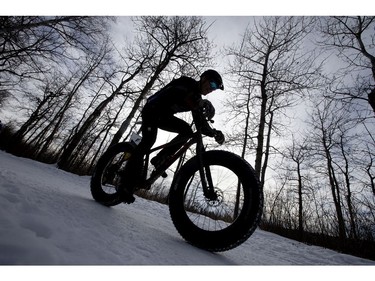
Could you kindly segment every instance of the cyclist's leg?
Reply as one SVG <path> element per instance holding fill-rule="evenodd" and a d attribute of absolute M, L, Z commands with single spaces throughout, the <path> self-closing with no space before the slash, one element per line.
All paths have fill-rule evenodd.
<path fill-rule="evenodd" d="M 143 167 L 143 160 L 144 156 L 150 149 L 156 141 L 157 133 L 157 128 L 153 122 L 149 122 L 149 118 L 143 116 L 142 131 L 142 139 L 133 152 L 131 157 L 128 162 L 124 171 L 123 178 L 121 181 L 120 187 L 124 189 L 129 193 L 133 193 L 135 188 L 137 184 L 140 184 Z"/>
<path fill-rule="evenodd" d="M 190 125 L 186 122 L 172 115 L 173 116 L 166 116 L 159 119 L 158 123 L 158 127 L 163 130 L 171 132 L 178 133 L 178 135 L 173 139 L 169 142 L 177 142 L 185 138 L 193 133 Z M 183 143 L 177 143 L 177 144 L 169 146 L 161 150 L 155 157 L 153 162 L 157 163 L 160 160 L 168 156 L 172 155 L 176 152 L 182 147 Z"/>

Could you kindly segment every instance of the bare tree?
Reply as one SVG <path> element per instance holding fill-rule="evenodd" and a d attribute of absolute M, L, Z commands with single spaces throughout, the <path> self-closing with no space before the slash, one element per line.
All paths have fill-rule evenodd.
<path fill-rule="evenodd" d="M 77 53 L 73 53 L 68 50 L 74 48 L 85 53 L 97 51 L 97 43 L 106 31 L 108 27 L 108 23 L 111 18 L 105 17 L 85 17 L 63 16 L 50 17 L 38 16 L 13 16 L 11 17 L 0 17 L 0 46 L 1 50 L 0 57 L 0 84 L 3 89 L 14 90 L 14 86 L 23 81 L 30 79 L 40 79 L 40 74 L 51 70 L 55 65 L 53 62 L 61 64 L 67 61 L 67 58 L 72 59 L 77 59 Z"/>
<path fill-rule="evenodd" d="M 338 133 L 345 120 L 345 111 L 338 109 L 335 103 L 331 101 L 324 100 L 319 104 L 315 104 L 315 109 L 311 115 L 312 125 L 315 131 L 311 138 L 313 148 L 315 152 L 315 157 L 321 158 L 321 162 L 318 160 L 319 165 L 317 169 L 319 174 L 321 174 L 325 176 L 328 182 L 334 204 L 338 226 L 338 232 L 340 239 L 344 240 L 346 237 L 346 231 L 343 207 L 343 187 L 340 183 L 340 174 L 336 165 L 337 150 L 338 138 L 337 140 Z"/>
<path fill-rule="evenodd" d="M 309 159 L 310 149 L 307 143 L 307 139 L 301 140 L 302 141 L 297 140 L 295 136 L 292 136 L 292 141 L 291 145 L 287 147 L 284 156 L 293 162 L 295 166 L 294 168 L 291 168 L 291 171 L 296 173 L 296 177 L 291 177 L 289 181 L 291 182 L 292 180 L 297 182 L 298 214 L 298 228 L 300 239 L 302 240 L 304 232 L 304 222 L 305 220 L 303 216 L 304 213 L 303 208 L 303 195 L 305 192 L 306 187 L 304 185 L 305 180 L 303 174 L 306 169 L 304 166 Z"/>
<path fill-rule="evenodd" d="M 50 146 L 63 129 L 63 127 L 69 118 L 73 122 L 74 118 L 70 117 L 67 118 L 67 114 L 75 107 L 75 105 L 80 103 L 80 96 L 84 90 L 82 90 L 88 82 L 90 78 L 98 69 L 105 59 L 107 53 L 103 51 L 97 54 L 88 54 L 82 59 L 82 63 L 77 63 L 76 67 L 71 70 L 72 72 L 57 70 L 55 75 L 45 81 L 46 85 L 42 87 L 44 93 L 43 98 L 39 101 L 35 92 L 26 97 L 36 101 L 35 103 L 36 107 L 27 122 L 26 121 L 20 129 L 15 135 L 10 145 L 16 149 L 17 144 L 24 140 L 31 146 L 35 148 L 34 155 L 37 158 L 47 152 Z M 27 138 L 24 137 L 31 132 Z M 12 150 L 11 146 L 9 149 Z"/>
<path fill-rule="evenodd" d="M 240 116 L 246 122 L 236 122 L 245 125 L 238 139 L 243 143 L 243 155 L 247 154 L 248 148 L 247 140 L 252 140 L 256 150 L 255 169 L 263 184 L 265 178 L 266 170 L 271 148 L 271 136 L 277 134 L 281 134 L 282 120 L 286 115 L 286 109 L 292 107 L 298 103 L 298 97 L 302 97 L 306 90 L 315 87 L 319 74 L 318 67 L 314 66 L 316 55 L 304 49 L 305 40 L 313 28 L 313 18 L 295 17 L 264 17 L 257 20 L 252 28 L 248 28 L 243 36 L 240 46 L 229 49 L 229 54 L 234 56 L 233 63 L 230 68 L 230 72 L 234 74 L 243 90 L 236 94 L 234 98 L 230 100 L 231 110 L 236 116 Z"/>
<path fill-rule="evenodd" d="M 84 120 L 82 124 L 78 124 L 74 133 L 68 138 L 63 146 L 61 154 L 58 161 L 59 168 L 67 169 L 72 165 L 72 161 L 75 157 L 73 153 L 77 148 L 80 143 L 85 142 L 85 136 L 98 119 L 109 104 L 118 96 L 122 95 L 126 96 L 126 100 L 130 97 L 132 93 L 127 91 L 126 85 L 134 80 L 140 72 L 144 70 L 144 63 L 149 58 L 140 57 L 137 62 L 128 66 L 125 71 L 121 71 L 122 75 L 121 80 L 117 86 L 112 86 L 110 89 L 112 92 L 103 99 L 95 108 L 88 117 Z M 104 77 L 105 83 L 112 84 L 109 77 L 108 78 Z M 135 60 L 135 57 L 131 56 L 131 60 Z"/>
<path fill-rule="evenodd" d="M 375 16 L 341 16 L 339 17 L 327 17 L 321 18 L 321 23 L 320 27 L 323 37 L 320 44 L 326 47 L 330 50 L 336 50 L 338 56 L 345 64 L 342 69 L 342 78 L 332 90 L 334 99 L 338 97 L 344 100 L 355 101 L 366 100 L 375 113 L 375 35 L 374 31 L 375 25 Z M 336 75 L 335 80 L 337 81 L 338 72 Z"/>
<path fill-rule="evenodd" d="M 7 151 L 14 153 L 19 153 L 18 146 L 29 133 L 28 139 L 40 129 L 40 128 L 54 113 L 60 105 L 62 93 L 63 89 L 68 85 L 69 79 L 64 81 L 60 77 L 52 76 L 52 79 L 45 79 L 45 85 L 38 86 L 34 92 L 29 94 L 26 91 L 24 100 L 25 104 L 31 107 L 25 109 L 31 112 L 28 118 L 13 136 L 7 147 Z M 34 93 L 38 91 L 40 95 Z"/>
<path fill-rule="evenodd" d="M 42 151 L 46 151 L 49 147 L 53 140 L 56 134 L 60 130 L 60 126 L 69 109 L 71 108 L 75 97 L 80 90 L 83 85 L 88 81 L 90 77 L 102 62 L 106 55 L 107 54 L 102 52 L 92 57 L 87 59 L 87 64 L 82 69 L 82 73 L 79 74 L 79 77 L 74 84 L 71 90 L 67 94 L 63 105 L 52 120 L 51 120 L 50 124 L 54 124 L 54 125 L 46 140 L 42 142 L 44 143 L 41 148 Z"/>
<path fill-rule="evenodd" d="M 369 185 L 372 192 L 375 197 L 375 171 L 374 173 L 375 167 L 375 162 L 374 145 L 375 144 L 371 145 L 370 144 L 366 146 L 366 151 L 365 149 L 366 155 L 368 160 L 365 162 L 363 158 L 359 161 L 362 163 L 366 163 L 367 162 L 366 166 L 364 168 L 365 171 L 369 181 L 368 185 Z"/>
<path fill-rule="evenodd" d="M 54 115 L 57 108 L 64 97 L 67 90 L 55 85 L 57 81 L 62 81 L 59 76 L 67 76 L 69 72 L 78 71 L 76 67 L 78 62 L 86 57 L 93 56 L 100 51 L 101 44 L 106 38 L 108 23 L 111 18 L 102 17 L 0 17 L 0 44 L 2 51 L 0 55 L 0 88 L 7 89 L 13 94 L 18 91 L 17 99 L 21 106 L 27 100 L 33 101 L 29 106 L 36 105 L 31 110 L 30 118 L 24 123 L 14 137 L 19 141 L 35 128 L 34 133 L 34 141 L 44 140 L 43 134 L 48 134 L 50 129 L 42 124 L 45 129 L 43 133 L 37 126 L 43 119 L 45 124 L 51 123 L 49 118 Z M 49 146 L 50 141 L 46 141 L 45 148 Z M 69 79 L 62 83 L 68 85 Z M 31 78 L 34 83 L 28 83 Z M 42 88 L 42 94 L 39 93 Z"/>

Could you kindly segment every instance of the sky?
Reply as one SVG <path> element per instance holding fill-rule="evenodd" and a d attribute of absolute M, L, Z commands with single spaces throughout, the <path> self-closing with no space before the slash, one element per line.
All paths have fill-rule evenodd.
<path fill-rule="evenodd" d="M 228 280 L 228 278 L 256 276 L 266 280 L 300 280 L 314 273 L 315 279 L 342 276 L 341 280 L 367 279 L 375 273 L 375 261 L 360 258 L 315 246 L 308 245 L 257 229 L 249 239 L 239 246 L 226 252 L 212 253 L 197 248 L 185 242 L 174 227 L 169 214 L 168 206 L 138 197 L 132 205 L 122 204 L 109 208 L 96 203 L 91 196 L 89 185 L 90 177 L 72 174 L 58 169 L 54 166 L 19 157 L 0 151 L 0 204 L 2 209 L 0 213 L 0 268 L 2 276 L 7 276 L 6 280 L 20 280 L 24 278 L 41 281 L 55 279 L 66 281 L 65 275 L 70 275 L 72 280 L 78 280 L 76 273 L 87 280 L 110 280 L 110 278 L 125 278 L 129 281 L 129 274 L 137 280 L 143 280 L 145 274 L 155 280 L 188 280 L 200 280 L 191 277 L 205 274 L 213 280 Z M 94 267 L 90 265 L 118 265 L 114 267 Z"/>

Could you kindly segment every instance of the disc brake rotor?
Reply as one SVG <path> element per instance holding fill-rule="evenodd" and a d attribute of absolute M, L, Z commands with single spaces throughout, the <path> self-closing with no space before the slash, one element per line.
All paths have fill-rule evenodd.
<path fill-rule="evenodd" d="M 220 189 L 216 188 L 215 189 L 215 199 L 207 198 L 206 196 L 206 202 L 209 206 L 216 207 L 220 205 L 223 201 L 224 198 L 223 193 Z"/>

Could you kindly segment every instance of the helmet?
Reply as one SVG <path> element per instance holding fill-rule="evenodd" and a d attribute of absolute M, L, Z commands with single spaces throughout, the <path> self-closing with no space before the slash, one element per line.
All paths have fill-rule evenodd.
<path fill-rule="evenodd" d="M 222 78 L 218 72 L 214 70 L 210 69 L 202 73 L 200 77 L 202 78 L 200 79 L 204 78 L 208 79 L 210 82 L 211 87 L 213 90 L 218 89 L 224 90 L 224 87 Z"/>

